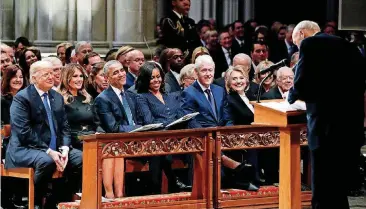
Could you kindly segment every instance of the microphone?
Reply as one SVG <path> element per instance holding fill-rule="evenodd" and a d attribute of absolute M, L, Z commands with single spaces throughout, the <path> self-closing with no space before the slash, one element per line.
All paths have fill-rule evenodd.
<path fill-rule="evenodd" d="M 275 70 L 281 67 L 286 66 L 286 61 L 288 60 L 284 59 L 279 62 L 259 72 L 259 74 L 264 74 L 268 72 L 270 73 L 260 82 L 257 94 L 257 103 L 260 103 L 261 92 L 262 86 L 265 80 L 266 80 L 273 74 L 274 70 Z"/>
<path fill-rule="evenodd" d="M 287 59 L 284 59 L 279 62 L 271 66 L 266 69 L 263 70 L 258 73 L 260 74 L 264 74 L 268 72 L 272 72 L 277 69 L 281 67 L 286 66 L 286 63 Z"/>

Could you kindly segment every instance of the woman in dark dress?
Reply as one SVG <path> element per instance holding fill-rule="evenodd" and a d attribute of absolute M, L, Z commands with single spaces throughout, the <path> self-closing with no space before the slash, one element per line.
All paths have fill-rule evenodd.
<path fill-rule="evenodd" d="M 10 108 L 13 98 L 17 93 L 20 90 L 26 87 L 26 83 L 25 78 L 23 74 L 23 71 L 19 65 L 10 65 L 5 69 L 4 74 L 1 80 L 1 124 L 10 124 Z"/>
<path fill-rule="evenodd" d="M 92 69 L 89 76 L 87 90 L 94 100 L 103 90 L 107 89 L 109 85 L 104 74 L 104 72 L 103 68 L 105 64 L 105 62 L 99 62 L 92 65 Z"/>
<path fill-rule="evenodd" d="M 228 93 L 227 98 L 228 104 L 234 125 L 250 125 L 254 120 L 254 110 L 253 106 L 248 101 L 252 99 L 250 95 L 246 95 L 245 90 L 249 82 L 249 78 L 248 74 L 244 71 L 243 66 L 236 66 L 231 70 L 227 71 L 226 73 L 227 78 L 225 86 Z M 246 150 L 246 154 L 248 163 L 254 166 L 256 174 L 255 181 L 260 181 L 259 175 L 258 162 L 258 156 L 257 151 L 253 149 L 248 149 L 250 150 Z"/>
<path fill-rule="evenodd" d="M 238 66 L 227 72 L 226 89 L 228 93 L 227 97 L 228 103 L 231 113 L 232 118 L 234 125 L 250 125 L 254 120 L 254 110 L 253 106 L 249 102 L 250 98 L 246 95 L 245 90 L 249 82 L 248 77 L 242 70 L 240 66 Z"/>
<path fill-rule="evenodd" d="M 164 74 L 162 68 L 158 65 L 152 62 L 146 62 L 140 69 L 140 73 L 136 81 L 136 89 L 138 94 L 136 95 L 137 103 L 137 117 L 138 123 L 144 125 L 157 123 L 161 123 L 165 126 L 178 119 L 183 116 L 180 105 L 180 92 L 166 93 L 164 87 Z M 174 192 L 189 189 L 191 188 L 182 183 L 175 175 L 171 167 L 172 160 L 172 156 L 163 156 L 159 157 L 151 157 L 150 164 L 152 168 L 153 178 L 153 182 L 156 188 L 160 188 L 161 176 L 160 170 L 163 169 L 168 179 L 170 192 Z M 183 123 L 174 129 L 185 128 Z M 184 156 L 189 163 L 191 160 L 190 156 Z"/>
<path fill-rule="evenodd" d="M 86 82 L 86 76 L 83 67 L 78 64 L 72 63 L 66 65 L 62 70 L 62 80 L 60 88 L 60 92 L 64 99 L 65 105 L 65 112 L 66 112 L 70 128 L 72 142 L 72 146 L 78 149 L 82 149 L 82 143 L 77 137 L 81 135 L 93 134 L 97 131 L 102 132 L 94 116 L 93 104 L 92 97 L 88 93 L 85 88 Z"/>

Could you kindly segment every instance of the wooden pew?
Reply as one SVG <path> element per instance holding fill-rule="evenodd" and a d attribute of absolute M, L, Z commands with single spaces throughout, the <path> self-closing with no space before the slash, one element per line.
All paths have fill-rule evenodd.
<path fill-rule="evenodd" d="M 80 137 L 84 140 L 83 151 L 83 182 L 82 197 L 80 206 L 76 203 L 63 203 L 59 204 L 59 208 L 73 208 L 92 209 L 108 207 L 109 208 L 144 208 L 148 207 L 157 208 L 212 208 L 212 189 L 209 182 L 212 182 L 212 147 L 213 139 L 211 134 L 213 129 L 196 129 L 192 130 L 183 130 L 135 133 L 101 134 L 97 134 Z M 102 203 L 102 168 L 101 164 L 103 159 L 119 157 L 128 158 L 148 156 L 170 155 L 171 154 L 192 154 L 194 157 L 194 168 L 192 192 L 175 193 L 160 201 L 161 195 L 155 195 L 139 197 L 132 197 L 121 198 L 111 203 Z"/>
<path fill-rule="evenodd" d="M 223 127 L 217 128 L 215 144 L 214 167 L 214 179 L 213 183 L 214 199 L 214 208 L 273 208 L 279 207 L 279 189 L 274 186 L 262 186 L 257 192 L 253 192 L 242 190 L 232 190 L 228 189 L 226 192 L 222 192 L 221 187 L 221 151 L 225 151 L 247 149 L 259 149 L 275 147 L 279 147 L 280 138 L 279 135 L 279 129 L 276 127 L 253 125 L 250 126 L 241 126 Z M 301 197 L 302 205 L 305 206 L 311 205 L 311 191 L 303 191 Z M 302 131 L 300 137 L 301 145 L 307 146 L 306 132 Z"/>
<path fill-rule="evenodd" d="M 27 167 L 21 168 L 17 168 L 5 169 L 5 166 L 1 160 L 1 176 L 8 177 L 20 178 L 24 179 L 28 179 L 28 207 L 29 209 L 33 209 L 34 207 L 34 169 L 32 168 L 25 168 Z M 2 131 L 1 129 L 1 134 L 4 139 L 6 140 L 8 136 L 9 137 L 11 133 L 11 129 L 10 125 L 4 125 Z M 58 178 L 62 178 L 62 172 L 60 172 L 56 170 L 53 175 L 52 178 L 54 179 Z M 2 145 L 2 140 L 0 140 L 0 148 Z M 3 153 L 2 154 L 0 150 L 0 157 L 1 157 Z"/>

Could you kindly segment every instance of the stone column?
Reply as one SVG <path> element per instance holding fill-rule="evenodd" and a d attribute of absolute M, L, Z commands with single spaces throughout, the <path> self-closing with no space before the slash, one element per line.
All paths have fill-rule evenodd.
<path fill-rule="evenodd" d="M 114 36 L 113 47 L 119 47 L 123 45 L 130 45 L 138 47 L 144 47 L 151 42 L 154 38 L 154 31 L 156 23 L 156 0 L 127 0 L 121 1 L 115 0 L 115 15 Z"/>
<path fill-rule="evenodd" d="M 196 1 L 191 1 L 191 6 L 189 14 L 189 17 L 195 20 L 195 22 L 197 22 L 203 18 L 202 15 L 203 11 L 202 4 L 202 0 L 194 0 Z"/>
<path fill-rule="evenodd" d="M 254 18 L 254 13 L 255 9 L 254 4 L 255 4 L 254 0 L 244 0 L 244 15 L 243 20 L 246 21 L 250 19 Z"/>
<path fill-rule="evenodd" d="M 68 5 L 67 22 L 67 39 L 68 41 L 72 41 L 76 40 L 76 10 L 76 1 L 74 0 L 68 0 Z"/>
<path fill-rule="evenodd" d="M 0 31 L 1 39 L 4 40 L 12 40 L 14 36 L 14 10 L 13 12 L 14 5 L 14 1 L 12 0 L 2 0 L 0 3 L 0 13 L 1 11 L 0 18 Z"/>
<path fill-rule="evenodd" d="M 15 8 L 15 17 L 14 24 L 15 34 L 14 39 L 15 39 L 20 36 L 28 36 L 28 30 L 29 32 L 27 25 L 29 2 L 30 1 L 24 0 L 14 0 Z"/>
<path fill-rule="evenodd" d="M 238 9 L 239 4 L 238 0 L 223 0 L 223 25 L 225 25 L 229 24 L 238 19 Z"/>
<path fill-rule="evenodd" d="M 91 32 L 92 14 L 92 1 L 90 0 L 77 0 L 76 11 L 77 11 L 76 16 L 77 14 L 77 41 L 91 41 L 91 36 L 92 30 Z"/>
<path fill-rule="evenodd" d="M 36 29 L 37 33 L 36 40 L 45 40 L 49 41 L 52 40 L 52 36 L 53 32 L 52 29 L 53 21 L 52 12 L 53 14 L 52 5 L 53 1 L 47 0 L 37 0 L 36 8 L 37 8 L 36 16 L 37 20 L 37 25 Z"/>

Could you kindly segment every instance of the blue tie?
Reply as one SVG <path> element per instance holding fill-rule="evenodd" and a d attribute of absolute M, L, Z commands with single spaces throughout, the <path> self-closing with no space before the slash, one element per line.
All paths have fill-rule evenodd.
<path fill-rule="evenodd" d="M 210 104 L 212 110 L 216 119 L 217 119 L 216 107 L 213 96 L 212 95 L 210 89 L 206 89 L 205 92 L 208 96 L 208 100 Z"/>
<path fill-rule="evenodd" d="M 52 113 L 48 103 L 48 94 L 46 93 L 44 93 L 43 96 L 44 97 L 43 102 L 44 105 L 47 113 L 47 116 L 49 123 L 51 134 L 51 138 L 49 146 L 50 149 L 55 150 L 56 150 L 57 147 L 56 142 L 56 135 L 53 121 L 52 117 Z"/>
<path fill-rule="evenodd" d="M 132 120 L 132 115 L 128 102 L 124 93 L 125 92 L 121 92 L 122 101 L 123 105 L 123 107 L 127 116 L 128 121 L 129 125 L 134 125 L 133 118 Z"/>

